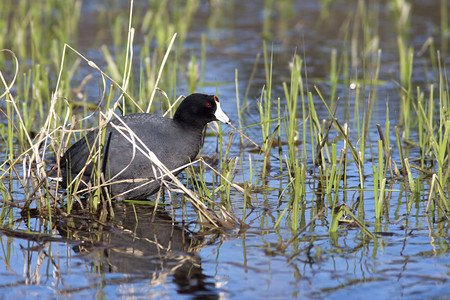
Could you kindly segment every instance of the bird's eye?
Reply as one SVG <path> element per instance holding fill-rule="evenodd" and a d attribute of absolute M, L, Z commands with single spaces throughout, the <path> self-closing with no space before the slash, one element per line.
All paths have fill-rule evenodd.
<path fill-rule="evenodd" d="M 211 103 L 207 102 L 209 103 L 206 103 L 206 107 L 209 108 L 211 108 L 212 104 L 211 106 Z"/>

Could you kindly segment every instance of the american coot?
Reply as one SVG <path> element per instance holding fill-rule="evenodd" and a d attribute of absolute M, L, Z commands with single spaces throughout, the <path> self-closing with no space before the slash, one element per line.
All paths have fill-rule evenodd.
<path fill-rule="evenodd" d="M 120 199 L 144 199 L 158 191 L 161 185 L 160 180 L 154 180 L 154 171 L 158 169 L 148 157 L 146 149 L 150 149 L 158 158 L 175 176 L 182 171 L 184 166 L 195 159 L 199 152 L 202 141 L 202 133 L 207 123 L 217 120 L 229 124 L 229 118 L 221 109 L 219 99 L 215 96 L 196 93 L 186 97 L 179 106 L 172 119 L 165 118 L 151 114 L 141 113 L 127 115 L 109 122 L 104 130 L 105 139 L 103 144 L 101 169 L 111 196 Z M 80 178 L 81 180 L 78 190 L 86 188 L 88 183 L 95 175 L 97 168 L 92 161 L 98 161 L 94 156 L 96 146 L 98 142 L 99 130 L 89 132 L 89 133 L 69 148 L 60 160 L 60 167 L 62 178 L 61 186 L 67 188 L 74 179 Z M 157 176 L 161 175 L 160 171 L 156 171 Z"/>

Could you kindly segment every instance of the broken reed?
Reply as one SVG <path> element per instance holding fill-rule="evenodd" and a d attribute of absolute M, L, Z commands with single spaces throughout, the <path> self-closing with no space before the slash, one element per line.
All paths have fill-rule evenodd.
<path fill-rule="evenodd" d="M 30 188 L 25 190 L 23 203 L 19 206 L 23 209 L 35 207 L 50 218 L 54 209 L 61 205 L 70 215 L 73 202 L 80 202 L 79 195 L 70 193 L 65 202 L 58 192 L 58 184 L 50 184 L 45 174 L 49 167 L 47 157 L 54 153 L 57 161 L 65 149 L 69 148 L 71 141 L 81 139 L 85 133 L 84 128 L 91 128 L 96 126 L 92 120 L 98 119 L 97 126 L 102 127 L 111 117 L 111 113 L 103 114 L 104 107 L 118 108 L 123 113 L 141 111 L 156 110 L 152 102 L 157 95 L 161 95 L 158 100 L 162 110 L 168 109 L 173 114 L 173 107 L 180 99 L 176 99 L 176 72 L 183 67 L 177 66 L 177 59 L 167 59 L 176 37 L 175 31 L 184 32 L 198 5 L 197 1 L 188 1 L 168 11 L 166 2 L 158 2 L 158 14 L 154 16 L 155 10 L 145 11 L 144 15 L 138 13 L 133 16 L 146 32 L 145 39 L 148 43 L 155 39 L 159 41 L 159 47 L 151 53 L 147 50 L 154 47 L 143 47 L 141 53 L 141 76 L 139 81 L 134 78 L 131 63 L 133 56 L 132 45 L 135 33 L 129 20 L 126 47 L 118 47 L 125 44 L 121 37 L 124 28 L 120 26 L 123 15 L 114 19 L 116 23 L 112 28 L 113 41 L 117 44 L 115 50 L 124 49 L 124 51 L 111 54 L 106 48 L 102 48 L 112 79 L 101 71 L 94 62 L 89 61 L 69 45 L 65 45 L 63 50 L 52 47 L 63 43 L 54 43 L 48 49 L 53 55 L 43 50 L 34 56 L 30 66 L 20 65 L 20 70 L 28 69 L 27 73 L 16 70 L 16 74 L 26 74 L 16 83 L 7 88 L 18 86 L 14 91 L 24 101 L 19 103 L 11 99 L 12 93 L 9 89 L 2 97 L 6 104 L 6 114 L 8 119 L 7 128 L 0 125 L 8 142 L 5 150 L 6 160 L 1 166 L 1 192 L 6 203 L 12 200 L 13 182 L 17 179 L 22 185 L 31 184 Z M 76 70 L 85 62 L 96 71 L 99 85 L 99 105 L 90 105 L 82 91 L 87 87 L 92 76 L 85 77 L 76 88 L 72 88 Z M 43 36 L 50 32 L 43 30 L 38 33 L 33 26 L 44 23 L 33 21 L 33 17 L 47 16 L 51 9 L 40 11 L 41 7 L 33 6 L 29 18 L 11 17 L 12 23 L 25 19 L 26 24 L 17 24 L 24 32 L 39 35 L 40 39 L 32 39 L 30 47 L 34 50 L 38 48 L 37 40 L 54 40 L 53 37 Z M 95 212 L 102 200 L 102 183 L 101 172 L 97 172 L 93 185 L 89 207 Z M 64 6 L 77 12 L 67 18 L 62 17 L 58 19 L 78 25 L 80 1 L 75 1 L 77 10 L 70 6 Z M 103 136 L 99 135 L 98 143 L 91 153 L 91 160 L 100 160 Z M 5 3 L 17 15 L 25 11 L 25 1 L 21 1 L 19 7 Z M 55 89 L 51 93 L 49 74 L 59 74 Z M 176 25 L 167 27 L 167 20 L 172 19 L 172 15 L 183 14 L 183 18 L 174 18 Z M 75 115 L 80 106 L 84 108 L 82 120 L 77 119 Z M 14 43 L 15 39 L 11 39 L 11 47 L 19 50 L 22 59 L 26 56 Z M 52 63 L 56 69 L 50 73 L 42 67 Z M 230 165 L 227 178 L 231 179 L 236 163 Z M 31 140 L 29 136 L 36 128 L 40 128 L 35 139 Z M 190 69 L 190 76 L 194 78 L 198 70 L 195 66 Z M 139 91 L 139 102 L 133 102 L 134 91 Z M 76 192 L 79 184 L 76 179 L 72 184 L 71 189 Z M 2 215 L 6 216 L 9 206 L 3 205 Z M 179 40 L 175 45 L 181 49 L 184 42 Z M 57 36 L 64 41 L 70 40 L 68 36 Z M 161 88 L 166 85 L 170 93 L 165 93 Z M 229 150 L 229 145 L 223 158 L 224 164 Z M 23 117 L 24 121 L 20 123 L 16 121 L 18 117 Z M 134 86 L 134 82 L 139 82 L 139 90 Z M 193 82 L 192 89 L 196 89 L 197 82 Z M 165 43 L 170 35 L 171 44 Z M 6 55 L 0 54 L 3 62 Z M 108 87 L 107 79 L 113 83 Z M 50 57 L 54 58 L 52 62 L 47 60 Z M 59 57 L 63 54 L 61 60 L 54 59 Z M 25 50 L 28 44 L 22 44 Z M 4 182 L 8 182 L 10 186 L 5 186 Z M 7 57 L 8 61 L 15 61 Z M 103 209 L 109 205 L 102 205 Z M 61 30 L 67 27 L 61 26 Z"/>

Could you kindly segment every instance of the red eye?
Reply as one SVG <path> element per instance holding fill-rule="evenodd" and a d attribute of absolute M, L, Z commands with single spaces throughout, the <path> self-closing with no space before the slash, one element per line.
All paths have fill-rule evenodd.
<path fill-rule="evenodd" d="M 211 108 L 212 104 L 211 106 L 211 103 L 206 103 L 206 107 L 209 108 Z"/>

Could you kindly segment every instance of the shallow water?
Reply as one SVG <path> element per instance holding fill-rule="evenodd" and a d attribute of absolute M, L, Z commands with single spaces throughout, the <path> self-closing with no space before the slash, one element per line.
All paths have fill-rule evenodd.
<path fill-rule="evenodd" d="M 368 228 L 380 236 L 375 243 L 356 227 L 342 225 L 336 234 L 328 234 L 332 214 L 327 212 L 299 235 L 291 229 L 290 218 L 285 218 L 275 230 L 274 224 L 292 199 L 292 191 L 283 192 L 290 179 L 275 165 L 269 172 L 264 190 L 253 194 L 259 202 L 245 211 L 247 228 L 207 234 L 200 233 L 196 225 L 182 220 L 195 220 L 195 213 L 189 203 L 183 216 L 182 196 L 176 194 L 174 213 L 169 205 L 154 214 L 153 208 L 137 207 L 137 215 L 130 204 L 116 204 L 114 222 L 101 224 L 70 217 L 54 217 L 51 223 L 31 216 L 28 220 L 30 229 L 43 234 L 38 237 L 26 233 L 22 236 L 5 228 L 24 229 L 28 226 L 16 209 L 11 210 L 13 224 L 4 227 L 0 236 L 2 247 L 0 281 L 0 295 L 10 299 L 30 297 L 39 298 L 121 297 L 126 298 L 199 298 L 203 297 L 247 299 L 264 298 L 429 298 L 448 299 L 450 294 L 450 267 L 448 221 L 440 219 L 434 213 L 425 214 L 427 192 L 415 199 L 400 182 L 393 182 L 383 222 L 376 225 L 373 190 L 360 193 L 357 169 L 349 163 L 347 189 L 339 193 L 339 200 L 355 208 L 364 197 L 364 219 Z M 233 5 L 212 1 L 201 3 L 185 39 L 182 65 L 186 65 L 190 55 L 201 56 L 201 34 L 205 35 L 206 47 L 205 84 L 197 89 L 202 92 L 219 94 L 223 108 L 237 127 L 238 117 L 236 102 L 235 70 L 239 70 L 239 91 L 242 100 L 257 54 L 263 54 L 263 36 L 274 58 L 272 99 L 284 98 L 282 83 L 289 80 L 289 65 L 295 52 L 305 59 L 310 91 L 317 85 L 326 100 L 331 97 L 329 74 L 332 48 L 343 51 L 342 23 L 355 12 L 357 1 L 334 1 L 327 12 L 318 1 L 295 1 L 277 5 L 278 10 L 265 10 L 262 1 L 240 1 Z M 375 49 L 382 48 L 380 79 L 367 143 L 376 151 L 378 136 L 375 124 L 385 124 L 387 100 L 392 128 L 399 119 L 398 63 L 396 21 L 386 4 L 369 3 L 380 21 L 376 30 L 380 37 Z M 434 36 L 437 50 L 443 45 L 439 37 L 440 1 L 412 1 L 409 42 L 418 53 L 429 36 Z M 112 39 L 91 33 L 103 31 L 102 26 L 93 20 L 104 5 L 84 4 L 79 37 L 79 48 L 101 67 L 104 62 L 98 45 L 105 43 L 112 47 Z M 265 80 L 264 63 L 259 59 L 242 121 L 244 127 L 260 122 L 258 103 Z M 319 189 L 313 177 L 308 175 L 304 214 L 300 216 L 300 228 L 305 226 L 328 201 L 316 195 Z M 257 179 L 261 187 L 260 175 L 251 178 L 247 149 L 242 150 L 236 133 L 229 156 L 242 158 L 234 178 L 236 184 Z M 416 58 L 412 83 L 424 89 L 437 80 L 430 70 L 428 53 Z M 342 82 L 335 93 L 345 102 L 336 114 L 339 119 L 345 117 L 348 105 L 353 113 L 355 94 Z M 232 190 L 232 210 L 240 219 L 244 213 L 244 198 Z M 260 126 L 248 127 L 244 132 L 258 143 L 263 143 Z M 202 154 L 209 156 L 215 155 L 216 143 L 215 138 L 207 137 Z M 177 80 L 177 93 L 187 94 L 188 84 L 183 69 Z M 18 200 L 24 192 L 19 180 L 7 181 Z M 320 119 L 330 119 L 318 96 L 313 95 Z M 98 95 L 98 83 L 86 87 L 95 102 Z M 127 1 L 117 1 L 116 6 L 127 11 Z M 366 189 L 373 188 L 373 178 L 366 179 Z M 139 37 L 136 37 L 136 53 L 142 51 Z M 417 157 L 418 149 L 410 149 L 409 158 Z M 226 142 L 231 130 L 222 125 Z M 206 172 L 205 179 L 212 184 L 213 174 Z M 396 145 L 395 132 L 390 134 L 391 145 Z M 371 174 L 372 162 L 367 160 L 365 168 Z M 442 53 L 443 62 L 449 65 L 448 55 Z M 361 60 L 356 60 L 356 68 L 361 72 Z M 369 146 L 365 157 L 369 160 L 372 156 Z M 368 61 L 376 55 L 375 51 L 367 54 Z M 313 171 L 313 162 L 308 160 L 308 170 Z M 81 69 L 80 77 L 92 70 Z M 279 245 L 286 245 L 292 240 L 283 252 Z M 146 8 L 146 4 L 138 3 L 138 8 Z M 412 132 L 410 138 L 415 140 L 417 133 Z M 259 158 L 252 154 L 254 163 Z"/>

